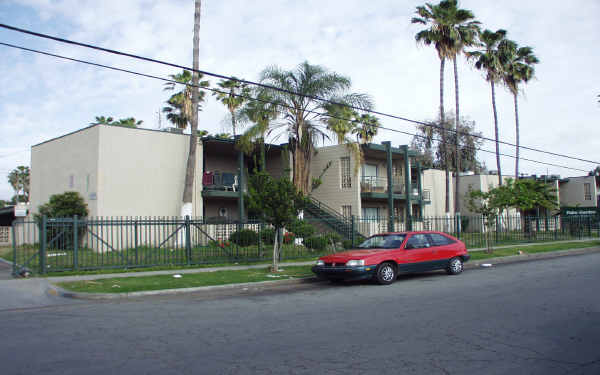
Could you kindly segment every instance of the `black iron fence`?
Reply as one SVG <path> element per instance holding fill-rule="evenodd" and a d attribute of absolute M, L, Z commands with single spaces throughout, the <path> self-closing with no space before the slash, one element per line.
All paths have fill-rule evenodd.
<path fill-rule="evenodd" d="M 12 227 L 13 273 L 18 273 L 24 270 L 37 273 L 118 268 L 130 268 L 270 261 L 273 255 L 274 229 L 267 224 L 255 221 L 241 223 L 209 220 L 200 218 L 160 217 L 80 218 L 74 217 L 57 219 L 43 218 L 39 221 L 16 221 Z M 480 216 L 428 217 L 410 222 L 394 220 L 391 226 L 387 219 L 379 218 L 333 217 L 304 219 L 283 231 L 283 246 L 279 255 L 280 259 L 307 259 L 358 245 L 366 237 L 380 232 L 415 230 L 435 230 L 451 234 L 463 240 L 469 249 L 486 247 L 486 236 L 495 245 L 507 245 L 528 242 L 568 240 L 600 237 L 599 217 L 585 215 L 579 216 L 526 217 L 514 216 L 499 216 L 493 226 L 486 225 Z"/>

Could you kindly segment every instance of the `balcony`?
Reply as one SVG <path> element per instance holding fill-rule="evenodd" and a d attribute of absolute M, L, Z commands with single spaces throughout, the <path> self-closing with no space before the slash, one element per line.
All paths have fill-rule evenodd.
<path fill-rule="evenodd" d="M 202 195 L 205 197 L 237 198 L 239 197 L 239 190 L 240 188 L 238 180 L 238 174 L 231 172 L 205 172 L 202 179 L 203 187 Z M 245 191 L 245 187 L 241 188 Z"/>
<path fill-rule="evenodd" d="M 364 198 L 379 199 L 387 199 L 388 195 L 388 181 L 387 177 L 361 176 L 361 195 Z M 394 177 L 392 183 L 392 188 L 394 199 L 406 199 L 406 191 L 404 181 L 402 177 Z M 429 190 L 423 190 L 419 196 L 416 182 L 413 182 L 412 187 L 413 185 L 411 197 L 412 200 L 422 200 L 429 203 L 431 199 L 431 194 Z"/>

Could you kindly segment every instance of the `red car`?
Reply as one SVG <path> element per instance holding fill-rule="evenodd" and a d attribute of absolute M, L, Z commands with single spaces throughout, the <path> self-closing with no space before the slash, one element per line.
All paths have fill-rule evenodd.
<path fill-rule="evenodd" d="M 419 272 L 440 269 L 445 269 L 449 274 L 453 275 L 461 273 L 463 269 L 463 263 L 471 259 L 464 243 L 456 238 L 444 233 L 432 231 L 410 231 L 412 232 L 385 233 L 372 236 L 359 245 L 357 249 L 329 255 L 319 258 L 312 270 L 318 277 L 333 280 L 352 280 L 372 278 L 381 284 L 392 284 L 400 272 Z"/>

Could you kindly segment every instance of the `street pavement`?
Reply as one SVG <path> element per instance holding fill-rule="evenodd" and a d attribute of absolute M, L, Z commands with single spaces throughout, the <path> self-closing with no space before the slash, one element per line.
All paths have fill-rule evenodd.
<path fill-rule="evenodd" d="M 5 309 L 0 311 L 0 373 L 5 374 L 229 374 L 600 374 L 600 298 L 596 288 L 600 283 L 600 253 L 512 264 L 469 270 L 458 276 L 448 276 L 441 272 L 403 276 L 391 286 L 380 286 L 367 282 L 336 285 L 319 283 L 286 289 L 282 288 L 234 296 L 197 294 L 150 297 L 121 301 L 85 302 L 76 304 L 24 309 Z"/>

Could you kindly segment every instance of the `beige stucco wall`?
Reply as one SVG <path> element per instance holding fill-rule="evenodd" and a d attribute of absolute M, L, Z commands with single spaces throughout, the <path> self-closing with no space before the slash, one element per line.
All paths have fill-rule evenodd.
<path fill-rule="evenodd" d="M 50 195 L 59 194 L 69 191 L 76 191 L 83 197 L 87 204 L 91 217 L 99 214 L 97 202 L 93 194 L 97 192 L 98 170 L 99 126 L 94 126 L 33 146 L 31 150 L 31 183 L 30 187 L 31 213 L 37 213 L 40 205 L 48 202 Z M 71 178 L 73 183 L 71 187 Z"/>
<path fill-rule="evenodd" d="M 445 171 L 434 169 L 428 169 L 423 171 L 422 182 L 422 190 L 430 190 L 431 203 L 427 205 L 424 205 L 423 214 L 424 217 L 440 217 L 445 216 Z M 450 187 L 450 197 L 449 202 L 450 212 L 454 213 L 454 186 L 451 182 Z"/>
<path fill-rule="evenodd" d="M 576 207 L 574 206 L 585 207 L 595 207 L 597 203 L 597 195 L 598 195 L 594 176 L 582 176 L 580 177 L 569 177 L 567 182 L 562 182 L 560 185 L 560 202 L 561 206 Z M 584 183 L 590 183 L 591 200 L 584 200 Z"/>
<path fill-rule="evenodd" d="M 181 207 L 189 140 L 189 135 L 103 125 L 95 125 L 32 147 L 31 182 L 31 201 L 32 212 L 36 212 L 39 205 L 48 201 L 49 195 L 71 191 L 77 191 L 84 197 L 89 208 L 90 216 L 179 216 Z M 193 212 L 194 216 L 202 216 L 201 182 L 202 174 L 202 148 L 200 143 L 197 150 Z M 68 186 L 73 175 L 73 187 Z"/>
<path fill-rule="evenodd" d="M 322 176 L 322 184 L 311 194 L 314 198 L 322 202 L 341 213 L 343 205 L 352 205 L 352 214 L 359 216 L 361 211 L 359 180 L 360 171 L 354 176 L 354 171 L 355 161 L 349 148 L 345 145 L 335 145 L 323 147 L 318 149 L 318 153 L 314 156 L 311 165 L 311 175 L 316 178 L 321 174 L 329 161 L 333 162 Z M 340 157 L 350 157 L 350 167 L 352 176 L 351 181 L 351 188 L 341 188 L 341 164 Z"/>
<path fill-rule="evenodd" d="M 98 216 L 180 216 L 189 144 L 189 135 L 110 126 L 99 126 L 98 177 Z M 193 199 L 193 216 L 202 216 L 201 182 L 202 176 L 202 144 L 199 142 L 197 149 L 195 180 Z"/>

